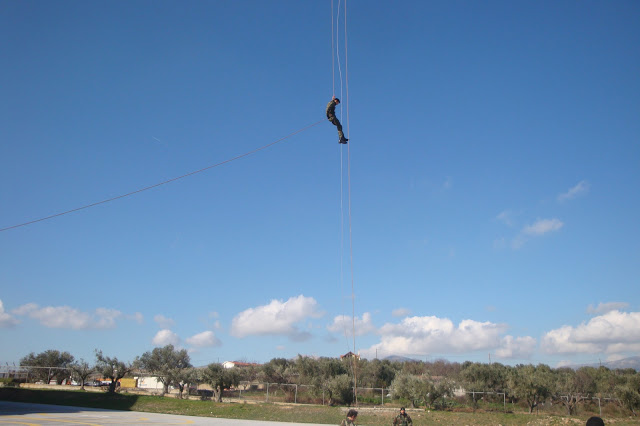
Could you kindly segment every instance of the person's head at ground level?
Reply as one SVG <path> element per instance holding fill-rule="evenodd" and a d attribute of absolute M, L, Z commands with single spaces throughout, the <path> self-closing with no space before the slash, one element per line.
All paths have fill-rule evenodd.
<path fill-rule="evenodd" d="M 403 407 L 400 408 L 400 413 L 404 415 L 405 413 L 405 408 Z"/>
<path fill-rule="evenodd" d="M 605 424 L 601 417 L 594 416 L 590 418 L 589 418 L 586 423 L 586 426 L 604 426 Z"/>
<path fill-rule="evenodd" d="M 358 414 L 358 411 L 354 409 L 350 409 L 347 414 L 347 418 L 348 418 L 352 421 L 354 421 Z"/>

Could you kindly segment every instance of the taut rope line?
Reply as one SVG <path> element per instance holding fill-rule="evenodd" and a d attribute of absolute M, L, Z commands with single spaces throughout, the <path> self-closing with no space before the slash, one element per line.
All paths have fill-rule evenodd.
<path fill-rule="evenodd" d="M 85 209 L 93 207 L 133 195 L 182 179 L 231 162 L 250 155 L 270 147 L 287 139 L 295 135 L 311 128 L 325 121 L 325 118 L 315 123 L 308 125 L 285 136 L 275 141 L 263 146 L 223 161 L 195 171 L 143 188 L 121 195 L 83 206 L 41 218 L 34 220 L 11 226 L 0 229 L 1 232 L 20 227 L 51 219 Z"/>

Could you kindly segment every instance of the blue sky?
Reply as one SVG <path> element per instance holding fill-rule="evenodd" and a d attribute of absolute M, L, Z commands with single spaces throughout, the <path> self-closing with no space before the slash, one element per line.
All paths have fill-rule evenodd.
<path fill-rule="evenodd" d="M 319 124 L 252 155 L 122 199 L 0 233 L 0 315 L 0 362 L 16 362 L 30 352 L 63 349 L 90 361 L 96 348 L 127 361 L 167 342 L 189 349 L 194 365 L 227 360 L 266 361 L 274 357 L 335 356 L 353 350 L 348 200 L 349 164 L 356 350 L 368 358 L 401 355 L 422 359 L 475 360 L 560 365 L 613 360 L 640 353 L 640 62 L 640 4 L 634 1 L 418 2 L 347 1 L 347 46 L 344 39 L 344 3 L 326 1 L 212 1 L 54 2 L 0 1 L 0 159 L 0 228 L 7 228 L 138 190 L 221 162 L 262 147 L 314 123 Z M 349 146 L 338 145 L 336 129 L 323 116 L 334 87 Z"/>

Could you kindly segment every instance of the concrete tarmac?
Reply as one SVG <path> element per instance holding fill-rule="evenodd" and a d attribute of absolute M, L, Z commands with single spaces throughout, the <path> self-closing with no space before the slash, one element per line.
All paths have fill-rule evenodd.
<path fill-rule="evenodd" d="M 278 425 L 301 426 L 309 426 L 314 424 L 287 423 L 264 421 L 227 419 L 164 414 L 127 411 L 120 411 L 89 408 L 14 402 L 6 401 L 0 401 L 0 426 L 9 425 L 59 426 L 64 425 L 104 426 L 125 425 L 140 425 L 144 426 L 157 425 L 210 425 L 217 426 L 221 425 L 238 426 L 274 426 Z"/>

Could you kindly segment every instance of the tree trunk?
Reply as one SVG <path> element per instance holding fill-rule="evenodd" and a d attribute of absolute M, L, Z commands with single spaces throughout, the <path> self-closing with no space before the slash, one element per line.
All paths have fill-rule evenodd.
<path fill-rule="evenodd" d="M 222 402 L 222 388 L 220 387 L 215 387 L 213 390 L 214 396 L 214 400 L 217 402 Z"/>

